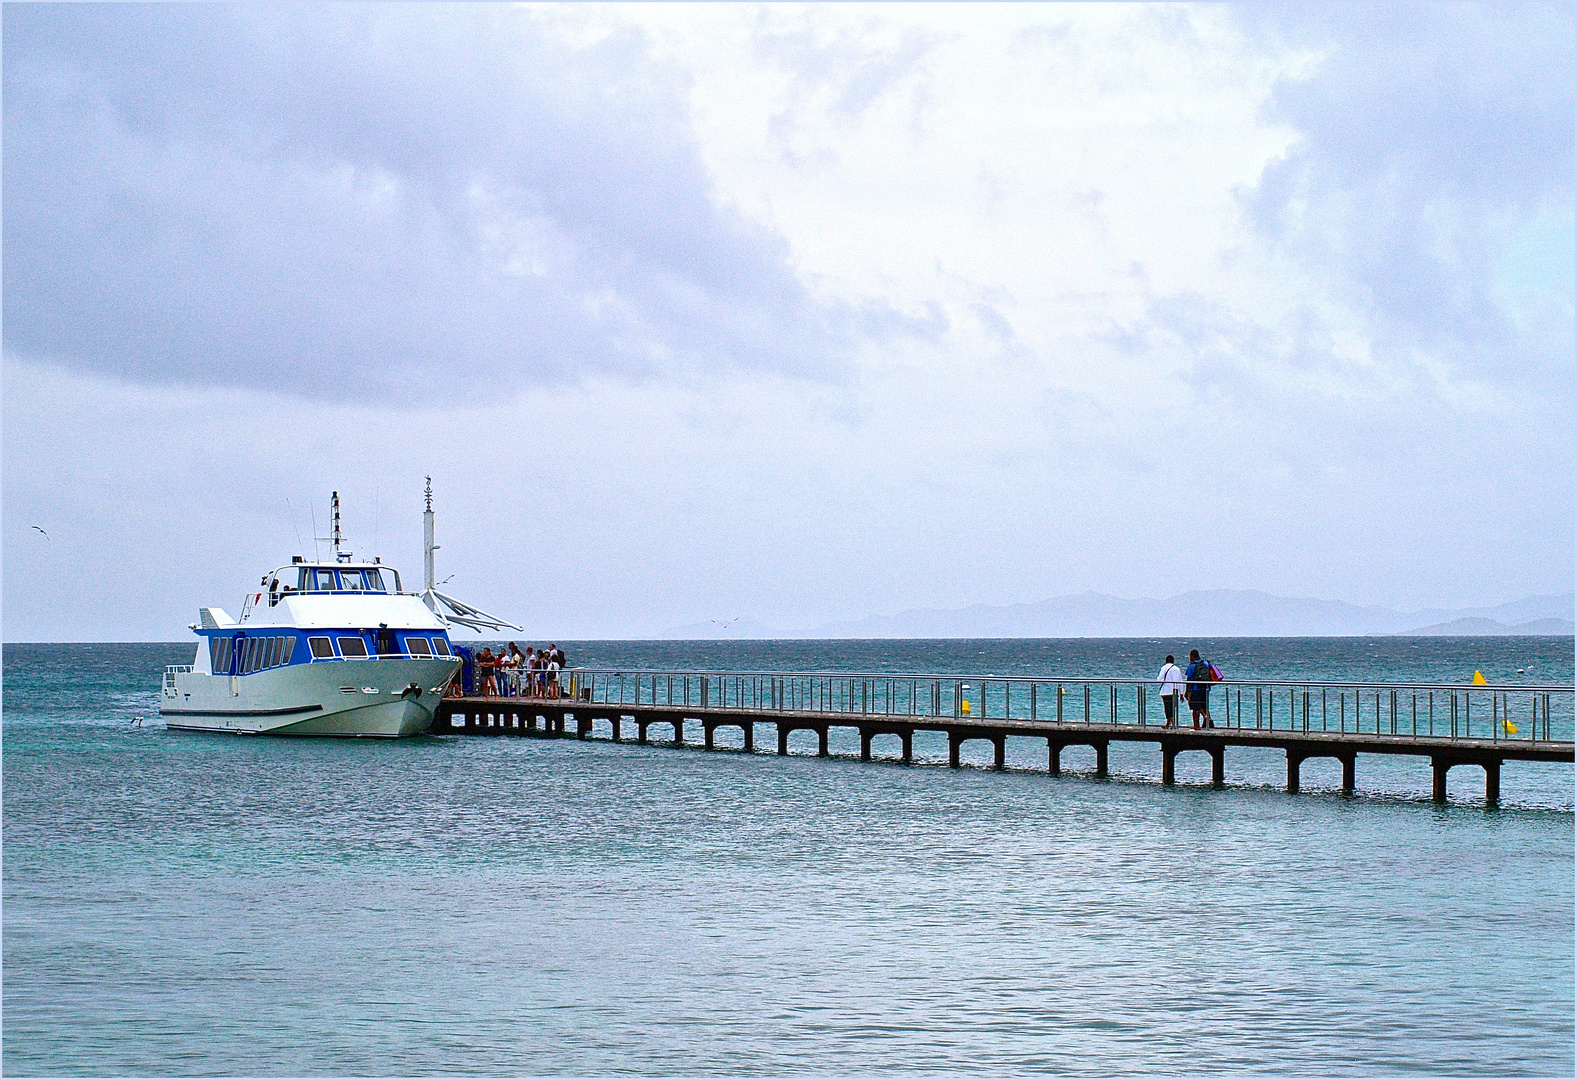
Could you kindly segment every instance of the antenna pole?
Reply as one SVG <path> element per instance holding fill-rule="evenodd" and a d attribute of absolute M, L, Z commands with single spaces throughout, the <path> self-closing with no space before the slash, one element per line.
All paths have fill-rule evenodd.
<path fill-rule="evenodd" d="M 427 475 L 425 488 L 424 537 L 424 559 L 425 587 L 422 597 L 424 603 L 445 626 L 458 625 L 467 627 L 479 633 L 485 629 L 497 631 L 507 628 L 520 631 L 520 626 L 495 617 L 443 593 L 437 592 L 435 586 L 434 552 L 440 548 L 434 541 L 434 519 L 431 477 Z"/>
<path fill-rule="evenodd" d="M 337 490 L 332 492 L 331 506 L 332 512 L 332 525 L 331 532 L 332 546 L 336 559 L 338 559 L 341 543 L 340 505 L 339 496 Z"/>
<path fill-rule="evenodd" d="M 432 490 L 431 477 L 427 475 L 425 492 L 424 535 L 424 555 L 425 591 L 431 592 L 435 586 L 434 553 L 439 547 L 434 543 L 434 514 L 432 504 Z"/>

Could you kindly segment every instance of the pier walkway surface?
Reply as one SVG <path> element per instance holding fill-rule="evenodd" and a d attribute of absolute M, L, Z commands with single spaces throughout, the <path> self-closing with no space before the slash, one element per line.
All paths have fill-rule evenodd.
<path fill-rule="evenodd" d="M 741 728 L 746 752 L 754 750 L 756 724 L 773 725 L 779 754 L 788 754 L 791 733 L 813 731 L 826 757 L 830 728 L 858 730 L 861 760 L 871 760 L 873 739 L 896 735 L 904 764 L 912 761 L 915 731 L 945 733 L 951 766 L 959 766 L 961 745 L 977 738 L 993 744 L 995 768 L 1004 767 L 1007 737 L 1046 739 L 1050 774 L 1060 773 L 1062 750 L 1069 745 L 1094 748 L 1097 776 L 1105 776 L 1111 742 L 1155 742 L 1161 750 L 1162 784 L 1172 785 L 1177 754 L 1196 751 L 1211 754 L 1214 786 L 1222 786 L 1227 747 L 1277 748 L 1287 755 L 1287 791 L 1298 792 L 1301 762 L 1311 758 L 1334 758 L 1342 764 L 1342 791 L 1353 793 L 1358 753 L 1428 757 L 1432 766 L 1434 799 L 1445 801 L 1447 774 L 1454 765 L 1474 765 L 1485 769 L 1487 806 L 1497 805 L 1503 760 L 1574 762 L 1572 686 L 1228 681 L 1210 683 L 1214 727 L 1194 729 L 1186 702 L 1179 701 L 1177 726 L 1166 726 L 1154 680 L 816 672 L 812 673 L 571 669 L 533 696 L 529 680 L 525 697 L 445 697 L 433 733 L 591 737 L 601 722 L 617 743 L 630 726 L 643 745 L 653 725 L 669 726 L 674 745 L 685 745 L 685 725 L 699 726 L 710 751 L 717 728 Z"/>

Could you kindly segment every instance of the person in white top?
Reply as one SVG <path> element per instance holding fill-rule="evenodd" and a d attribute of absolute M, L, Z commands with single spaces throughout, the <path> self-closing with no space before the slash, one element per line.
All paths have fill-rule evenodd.
<path fill-rule="evenodd" d="M 509 649 L 501 649 L 497 663 L 499 678 L 499 689 L 502 696 L 514 696 L 518 694 L 518 677 L 515 672 L 517 663 L 513 654 L 514 643 L 510 643 Z"/>
<path fill-rule="evenodd" d="M 1176 665 L 1174 655 L 1167 655 L 1164 665 L 1159 674 L 1158 679 L 1161 685 L 1161 698 L 1165 715 L 1165 727 L 1175 727 L 1177 723 L 1177 706 L 1179 697 L 1185 693 L 1186 680 L 1183 671 Z"/>

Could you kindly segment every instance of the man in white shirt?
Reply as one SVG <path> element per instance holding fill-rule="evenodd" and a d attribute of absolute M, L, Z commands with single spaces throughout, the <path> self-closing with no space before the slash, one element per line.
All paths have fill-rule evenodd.
<path fill-rule="evenodd" d="M 1168 655 L 1158 677 L 1161 689 L 1161 698 L 1165 715 L 1165 727 L 1175 727 L 1177 723 L 1177 708 L 1178 700 L 1185 692 L 1186 681 L 1183 671 L 1176 665 L 1174 656 Z"/>

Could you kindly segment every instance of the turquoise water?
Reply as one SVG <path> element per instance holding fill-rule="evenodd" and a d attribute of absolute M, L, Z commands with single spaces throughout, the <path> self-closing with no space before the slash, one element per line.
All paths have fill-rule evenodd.
<path fill-rule="evenodd" d="M 1338 772 L 1308 763 L 1303 796 L 1280 793 L 1281 759 L 1228 753 L 1228 790 L 1208 790 L 1208 758 L 1179 759 L 1179 787 L 1160 788 L 1154 747 L 1113 752 L 1110 782 L 1077 774 L 1090 765 L 1070 749 L 1061 779 L 1044 775 L 1044 746 L 1009 744 L 1017 769 L 1004 773 L 555 740 L 431 738 L 379 744 L 167 734 L 157 722 L 158 669 L 189 660 L 189 646 L 8 646 L 5 650 L 3 1068 L 8 1074 L 835 1073 L 1406 1073 L 1570 1075 L 1573 1069 L 1573 768 L 1507 764 L 1501 811 L 1485 813 L 1477 770 L 1453 770 L 1451 804 L 1432 806 L 1423 762 L 1359 758 L 1359 798 L 1337 796 Z M 571 660 L 589 665 L 1149 674 L 1157 642 L 574 643 Z M 1572 683 L 1572 639 L 1213 642 L 1206 648 L 1232 675 L 1459 680 L 1476 667 L 1497 682 L 1521 666 L 1540 682 Z M 916 743 L 923 761 L 945 760 L 945 746 Z"/>

